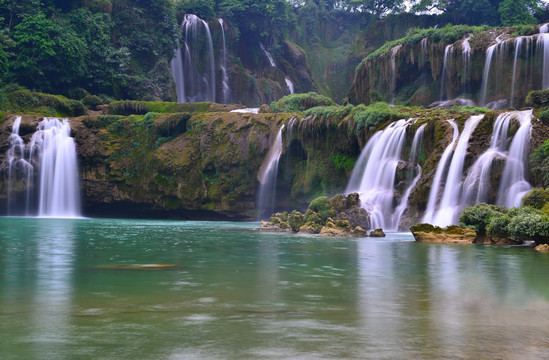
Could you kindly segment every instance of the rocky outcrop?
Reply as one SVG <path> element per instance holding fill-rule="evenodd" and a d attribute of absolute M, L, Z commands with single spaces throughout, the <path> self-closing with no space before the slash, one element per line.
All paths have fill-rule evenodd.
<path fill-rule="evenodd" d="M 330 199 L 326 197 L 321 197 L 313 200 L 305 214 L 302 214 L 295 210 L 291 213 L 284 212 L 273 214 L 268 223 L 263 221 L 261 223 L 260 230 L 273 231 L 287 231 L 302 234 L 317 234 L 328 237 L 366 237 L 367 233 L 363 228 L 368 228 L 370 223 L 369 214 L 360 205 L 359 195 L 356 193 L 347 195 L 339 194 Z"/>
<path fill-rule="evenodd" d="M 457 226 L 450 226 L 446 228 L 442 228 L 428 224 L 422 223 L 411 227 L 410 230 L 417 242 L 432 243 L 441 243 L 464 244 L 473 244 L 476 238 L 476 232 L 471 229 L 461 228 Z"/>
<path fill-rule="evenodd" d="M 540 244 L 535 247 L 535 250 L 541 252 L 545 253 L 549 253 L 549 244 Z"/>

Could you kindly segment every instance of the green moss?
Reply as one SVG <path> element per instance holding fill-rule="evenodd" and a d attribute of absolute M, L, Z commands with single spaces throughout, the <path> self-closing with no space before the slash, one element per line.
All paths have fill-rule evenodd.
<path fill-rule="evenodd" d="M 356 163 L 356 158 L 348 155 L 343 154 L 339 154 L 331 157 L 331 160 L 334 164 L 337 169 L 339 169 L 343 170 L 347 172 L 352 171 Z"/>
<path fill-rule="evenodd" d="M 115 115 L 143 115 L 149 112 L 160 113 L 188 113 L 205 112 L 209 111 L 212 106 L 212 103 L 186 103 L 164 102 L 129 101 L 119 101 L 109 104 L 109 113 Z"/>
<path fill-rule="evenodd" d="M 51 116 L 68 117 L 82 116 L 85 110 L 83 103 L 79 101 L 69 99 L 63 96 L 35 92 L 19 87 L 14 90 L 9 86 L 0 90 L 0 96 L 2 99 L 0 106 L 1 110 L 13 112 Z"/>
<path fill-rule="evenodd" d="M 304 94 L 294 94 L 285 96 L 278 101 L 271 103 L 270 107 L 273 112 L 300 112 L 314 107 L 325 106 L 331 106 L 335 105 L 332 99 L 322 95 L 312 92 Z"/>
<path fill-rule="evenodd" d="M 537 90 L 535 91 L 531 91 L 528 95 L 526 99 L 527 104 L 539 107 L 544 106 L 549 106 L 549 90 Z"/>

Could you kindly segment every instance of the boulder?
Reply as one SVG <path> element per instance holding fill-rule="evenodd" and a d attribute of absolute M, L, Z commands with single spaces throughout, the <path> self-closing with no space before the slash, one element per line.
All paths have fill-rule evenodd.
<path fill-rule="evenodd" d="M 429 224 L 422 223 L 411 227 L 410 229 L 416 241 L 428 243 L 442 243 L 465 244 L 472 244 L 475 240 L 477 236 L 475 231 L 471 229 L 463 228 L 456 226 L 448 226 L 447 228 L 443 228 Z"/>
<path fill-rule="evenodd" d="M 371 237 L 385 237 L 386 235 L 382 229 L 376 229 L 372 231 L 371 231 L 369 235 Z"/>

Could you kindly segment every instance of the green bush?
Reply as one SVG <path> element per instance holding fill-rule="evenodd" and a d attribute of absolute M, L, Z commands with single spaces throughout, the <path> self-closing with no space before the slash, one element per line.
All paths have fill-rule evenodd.
<path fill-rule="evenodd" d="M 398 108 L 392 107 L 389 104 L 382 102 L 377 103 L 366 106 L 362 104 L 355 107 L 352 111 L 350 116 L 351 116 L 356 125 L 355 130 L 358 134 L 363 128 L 370 131 L 375 129 L 380 125 L 388 121 L 392 121 L 404 118 L 410 117 L 410 114 L 399 112 Z"/>
<path fill-rule="evenodd" d="M 549 201 L 549 191 L 542 189 L 534 189 L 525 196 L 523 197 L 522 202 L 522 207 L 529 207 L 541 210 Z"/>
<path fill-rule="evenodd" d="M 545 125 L 549 125 L 549 110 L 544 110 L 539 112 L 538 117 Z"/>
<path fill-rule="evenodd" d="M 336 211 L 330 206 L 329 197 L 323 196 L 315 199 L 310 203 L 309 208 L 312 211 L 318 214 L 322 220 L 324 224 L 328 218 L 336 215 Z"/>
<path fill-rule="evenodd" d="M 348 155 L 340 154 L 339 155 L 335 155 L 331 157 L 331 160 L 334 164 L 337 169 L 343 170 L 348 172 L 353 170 L 354 167 L 356 163 L 357 159 Z"/>
<path fill-rule="evenodd" d="M 95 110 L 97 109 L 97 106 L 102 104 L 102 100 L 98 96 L 90 95 L 86 95 L 82 100 L 83 104 L 85 105 L 89 108 Z"/>
<path fill-rule="evenodd" d="M 109 113 L 115 115 L 143 115 L 150 112 L 159 113 L 181 113 L 186 112 L 190 113 L 201 112 L 205 112 L 209 111 L 212 105 L 211 103 L 185 103 L 165 102 L 131 101 L 117 101 L 109 104 Z"/>
<path fill-rule="evenodd" d="M 509 237 L 508 226 L 511 218 L 507 215 L 503 215 L 501 216 L 497 216 L 492 218 L 490 222 L 486 227 L 486 231 L 488 235 L 493 236 L 505 238 Z"/>
<path fill-rule="evenodd" d="M 295 210 L 288 216 L 288 222 L 293 232 L 298 232 L 301 227 L 305 224 L 304 215 L 299 212 Z"/>
<path fill-rule="evenodd" d="M 512 34 L 513 37 L 520 36 L 528 36 L 536 34 L 538 32 L 536 29 L 533 25 L 520 25 L 516 26 Z"/>
<path fill-rule="evenodd" d="M 325 106 L 334 106 L 335 104 L 331 98 L 318 94 L 314 92 L 311 92 L 303 94 L 294 94 L 285 96 L 279 100 L 270 104 L 272 112 L 301 112 L 314 107 Z"/>
<path fill-rule="evenodd" d="M 30 90 L 16 86 L 10 86 L 2 89 L 3 96 L 4 100 L 2 104 L 2 110 L 6 110 L 16 112 L 22 112 L 43 114 L 48 115 L 73 117 L 83 115 L 85 111 L 84 106 L 80 101 L 69 99 L 60 95 L 54 95 L 30 91 Z"/>
<path fill-rule="evenodd" d="M 487 227 L 491 222 L 493 218 L 498 217 L 505 215 L 508 211 L 506 208 L 498 206 L 481 203 L 471 207 L 466 208 L 463 212 L 460 218 L 460 226 L 470 228 L 476 231 L 478 236 L 485 236 L 487 231 Z"/>
<path fill-rule="evenodd" d="M 515 216 L 512 217 L 507 227 L 509 235 L 518 240 L 532 240 L 539 244 L 542 243 L 546 243 L 549 239 L 549 217 L 538 210 L 526 208 L 518 209 Z"/>
<path fill-rule="evenodd" d="M 527 104 L 533 105 L 537 107 L 545 106 L 549 106 L 549 90 L 534 90 L 536 91 L 531 91 L 528 95 L 526 100 Z"/>
<path fill-rule="evenodd" d="M 305 111 L 303 115 L 307 116 L 311 115 L 326 119 L 335 119 L 341 121 L 352 111 L 353 107 L 352 105 L 348 105 L 344 107 L 335 105 L 337 106 L 320 106 L 311 108 Z"/>

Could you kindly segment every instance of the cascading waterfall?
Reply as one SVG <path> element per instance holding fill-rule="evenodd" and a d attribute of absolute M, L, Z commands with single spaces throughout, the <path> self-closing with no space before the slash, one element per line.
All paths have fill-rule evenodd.
<path fill-rule="evenodd" d="M 366 209 L 370 215 L 372 228 L 381 228 L 391 231 L 397 231 L 401 217 L 395 214 L 398 209 L 399 215 L 402 211 L 395 205 L 396 200 L 395 191 L 395 180 L 399 163 L 403 162 L 402 155 L 406 134 L 406 129 L 416 121 L 415 119 L 400 120 L 391 124 L 383 130 L 376 133 L 368 142 L 362 152 L 353 171 L 346 190 L 347 193 L 358 192 L 360 196 L 362 207 Z"/>
<path fill-rule="evenodd" d="M 437 167 L 431 188 L 428 201 L 427 208 L 422 221 L 428 223 L 432 223 L 435 215 L 436 206 L 441 188 L 443 175 L 446 170 L 448 164 L 454 147 L 458 138 L 459 134 L 459 130 L 454 120 L 447 120 L 453 129 L 453 133 L 452 140 L 446 148 L 443 153 Z"/>
<path fill-rule="evenodd" d="M 515 84 L 517 80 L 517 66 L 518 58 L 519 58 L 522 47 L 522 41 L 525 37 L 522 37 L 522 36 L 515 39 L 515 50 L 513 66 L 512 82 L 511 91 L 510 102 L 510 106 L 513 107 L 514 99 L 515 88 Z"/>
<path fill-rule="evenodd" d="M 463 170 L 465 158 L 467 151 L 470 137 L 485 115 L 477 115 L 469 118 L 465 123 L 464 128 L 454 151 L 448 172 L 447 178 L 445 183 L 443 195 L 438 208 L 433 215 L 432 224 L 439 226 L 445 226 L 457 223 L 457 216 L 461 206 L 464 206 L 461 202 Z"/>
<path fill-rule="evenodd" d="M 464 204 L 471 205 L 478 203 L 490 201 L 489 196 L 491 189 L 490 179 L 493 162 L 498 159 L 503 160 L 507 159 L 507 152 L 508 143 L 507 138 L 511 119 L 515 116 L 514 112 L 500 114 L 494 124 L 490 147 L 477 159 L 470 169 L 467 177 L 464 182 L 463 201 Z"/>
<path fill-rule="evenodd" d="M 497 204 L 508 208 L 520 206 L 522 197 L 531 190 L 531 186 L 527 180 L 527 170 L 529 146 L 532 126 L 531 122 L 533 114 L 532 110 L 517 112 L 513 113 L 518 120 L 520 125 L 510 145 L 506 163 L 501 180 L 498 195 Z"/>
<path fill-rule="evenodd" d="M 177 49 L 170 64 L 173 76 L 175 80 L 178 97 L 178 102 L 194 102 L 201 101 L 216 102 L 216 94 L 215 58 L 212 37 L 208 23 L 197 16 L 192 14 L 186 14 L 182 23 L 181 28 L 184 33 L 184 43 L 182 49 Z M 208 51 L 204 52 L 203 47 Z M 205 45 L 201 43 L 205 41 Z"/>
<path fill-rule="evenodd" d="M 258 174 L 258 180 L 260 184 L 257 203 L 258 215 L 260 217 L 264 215 L 268 216 L 274 211 L 275 196 L 279 161 L 283 151 L 282 133 L 285 125 L 282 125 L 278 132 L 274 142 L 270 148 Z"/>
<path fill-rule="evenodd" d="M 262 43 L 260 43 L 260 47 L 263 52 L 268 59 L 271 66 L 272 67 L 276 67 L 276 64 L 271 54 L 270 54 Z"/>
<path fill-rule="evenodd" d="M 221 62 L 220 66 L 222 75 L 222 97 L 221 102 L 225 104 L 228 103 L 230 96 L 230 89 L 228 76 L 227 69 L 227 58 L 228 60 L 227 52 L 225 32 L 223 19 L 219 18 L 218 21 L 220 25 L 222 34 L 222 45 L 221 58 Z"/>
<path fill-rule="evenodd" d="M 447 68 L 452 60 L 453 52 L 453 44 L 450 44 L 445 47 L 443 62 L 442 74 L 441 79 L 440 95 L 439 97 L 440 101 L 444 101 L 445 86 L 446 78 L 448 75 Z M 450 81 L 451 83 L 451 79 L 447 79 Z"/>
<path fill-rule="evenodd" d="M 80 204 L 80 190 L 75 141 L 70 135 L 71 130 L 68 120 L 61 120 L 54 118 L 45 118 L 38 126 L 37 130 L 31 138 L 30 144 L 26 147 L 18 134 L 19 130 L 20 118 L 17 118 L 14 124 L 8 152 L 9 170 L 9 184 L 18 181 L 26 180 L 26 189 L 24 205 L 17 206 L 18 209 L 25 208 L 25 215 L 36 215 L 46 217 L 81 217 Z M 15 175 L 12 171 L 12 166 L 21 166 L 25 169 L 24 174 Z M 30 204 L 37 204 L 37 210 L 30 209 Z M 10 193 L 11 185 L 7 198 L 14 198 Z M 34 182 L 35 177 L 38 182 L 35 190 Z M 36 201 L 30 199 L 36 197 Z M 8 200 L 8 206 L 12 205 Z M 8 214 L 12 214 L 8 208 Z"/>
<path fill-rule="evenodd" d="M 290 94 L 294 94 L 295 92 L 295 90 L 293 82 L 287 77 L 285 77 L 285 81 L 289 91 L 290 91 Z"/>

